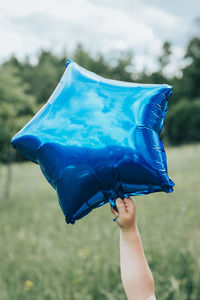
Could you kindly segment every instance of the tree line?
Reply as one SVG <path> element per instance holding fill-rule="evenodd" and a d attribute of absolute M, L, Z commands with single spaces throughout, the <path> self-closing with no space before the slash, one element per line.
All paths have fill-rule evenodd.
<path fill-rule="evenodd" d="M 165 42 L 162 48 L 162 52 L 157 60 L 159 68 L 156 72 L 150 73 L 144 69 L 142 72 L 137 72 L 134 67 L 134 54 L 130 51 L 122 52 L 117 56 L 108 58 L 100 53 L 94 57 L 80 43 L 76 48 L 70 57 L 83 67 L 100 75 L 109 78 L 117 80 L 130 81 L 146 83 L 166 83 L 173 86 L 174 95 L 169 102 L 169 110 L 165 120 L 162 137 L 167 144 L 172 145 L 179 145 L 187 143 L 194 143 L 200 141 L 200 39 L 196 37 L 188 42 L 183 59 L 183 66 L 180 70 L 180 74 L 169 77 L 165 73 L 166 68 L 171 61 L 173 53 L 173 47 L 169 42 Z M 37 63 L 33 64 L 28 56 L 23 61 L 14 56 L 10 57 L 0 65 L 0 161 L 7 162 L 10 158 L 12 151 L 10 145 L 10 139 L 18 130 L 22 128 L 25 124 L 41 107 L 46 102 L 58 83 L 65 69 L 65 65 L 68 55 L 57 55 L 50 51 L 41 50 L 37 58 Z M 17 160 L 22 158 L 17 154 Z"/>

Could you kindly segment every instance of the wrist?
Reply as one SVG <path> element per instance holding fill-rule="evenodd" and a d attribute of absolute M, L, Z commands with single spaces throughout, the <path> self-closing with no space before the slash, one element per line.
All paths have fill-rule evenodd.
<path fill-rule="evenodd" d="M 138 229 L 136 224 L 132 225 L 134 226 L 128 227 L 124 227 L 126 228 L 122 227 L 120 229 L 120 233 L 123 238 L 124 239 L 129 240 L 133 240 L 133 241 L 139 238 L 140 237 Z"/>
<path fill-rule="evenodd" d="M 137 233 L 138 231 L 137 225 L 136 222 L 132 222 L 127 225 L 121 225 L 120 227 L 121 231 L 125 232 L 129 233 L 127 232 L 133 233 Z"/>

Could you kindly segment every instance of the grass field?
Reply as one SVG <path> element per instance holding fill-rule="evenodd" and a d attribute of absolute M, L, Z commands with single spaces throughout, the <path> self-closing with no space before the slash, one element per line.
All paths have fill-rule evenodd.
<path fill-rule="evenodd" d="M 119 231 L 116 224 L 112 220 L 113 216 L 108 205 L 97 209 L 74 225 L 66 225 L 55 192 L 46 181 L 37 165 L 30 163 L 14 164 L 10 200 L 6 205 L 1 198 L 0 209 L 0 300 L 63 300 L 83 300 L 104 299 L 113 300 L 126 299 L 120 280 L 119 257 Z M 170 194 L 160 193 L 136 198 L 138 227 L 141 233 L 146 255 L 155 278 L 157 299 L 162 300 L 200 300 L 200 145 L 177 148 L 167 148 L 169 174 L 176 184 L 174 193 Z M 0 193 L 4 185 L 5 173 L 5 167 L 0 165 Z"/>

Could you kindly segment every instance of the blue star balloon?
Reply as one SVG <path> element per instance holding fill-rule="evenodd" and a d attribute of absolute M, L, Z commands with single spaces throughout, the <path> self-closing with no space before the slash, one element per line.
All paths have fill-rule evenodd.
<path fill-rule="evenodd" d="M 84 69 L 69 59 L 64 75 L 56 89 L 48 101 L 29 123 L 12 138 L 12 145 L 21 151 L 26 158 L 40 165 L 41 169 L 49 183 L 54 187 L 58 194 L 59 202 L 64 214 L 67 223 L 73 223 L 87 214 L 93 209 L 108 202 L 115 207 L 115 197 L 127 197 L 133 195 L 142 195 L 159 191 L 172 192 L 174 184 L 167 174 L 166 156 L 162 142 L 159 137 L 167 110 L 169 97 L 172 93 L 170 86 L 166 85 L 127 83 L 106 79 Z"/>

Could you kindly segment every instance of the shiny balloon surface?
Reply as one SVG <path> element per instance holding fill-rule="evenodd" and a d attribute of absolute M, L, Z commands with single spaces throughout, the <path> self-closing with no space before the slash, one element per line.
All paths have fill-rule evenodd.
<path fill-rule="evenodd" d="M 67 223 L 73 223 L 87 214 L 93 209 L 108 202 L 115 207 L 115 197 L 126 197 L 132 195 L 142 195 L 159 191 L 172 192 L 174 184 L 167 174 L 166 156 L 162 142 L 159 137 L 168 106 L 168 100 L 172 93 L 169 85 L 163 85 L 128 83 L 106 79 L 86 70 L 70 60 L 58 86 L 48 101 L 38 113 L 12 139 L 12 145 L 19 150 L 28 159 L 40 165 L 42 171 L 49 182 L 57 191 L 60 205 L 63 211 Z"/>

